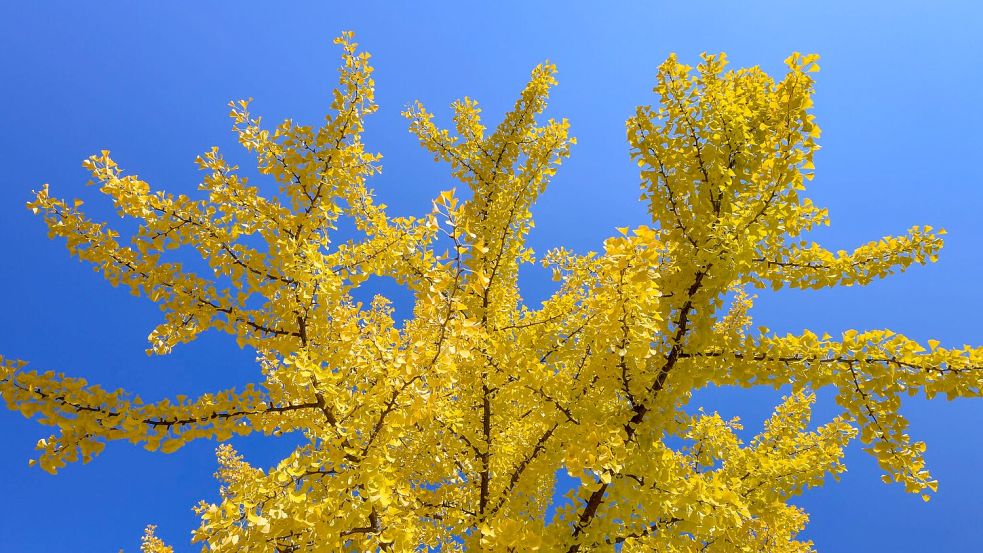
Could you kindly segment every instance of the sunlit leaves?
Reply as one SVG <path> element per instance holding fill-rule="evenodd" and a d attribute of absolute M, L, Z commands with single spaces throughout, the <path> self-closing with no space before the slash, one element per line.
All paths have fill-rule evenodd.
<path fill-rule="evenodd" d="M 927 226 L 835 253 L 802 236 L 829 220 L 805 195 L 820 132 L 810 111 L 817 56 L 793 54 L 781 81 L 757 69 L 727 70 L 725 55 L 705 55 L 695 71 L 670 56 L 656 78 L 657 106 L 640 106 L 626 125 L 652 225 L 619 228 L 592 253 L 553 249 L 538 259 L 556 282 L 555 292 L 537 307 L 524 305 L 517 285 L 519 264 L 537 261 L 525 239 L 533 228 L 532 207 L 574 145 L 567 120 L 543 118 L 557 69 L 548 63 L 536 67 L 511 110 L 495 126 L 484 120 L 477 102 L 467 97 L 451 105 L 449 129 L 419 102 L 404 111 L 414 136 L 461 184 L 437 195 L 428 214 L 392 217 L 367 186 L 382 159 L 363 144 L 364 117 L 375 111 L 372 68 L 348 32 L 337 41 L 343 52 L 338 86 L 330 96 L 330 112 L 318 127 L 287 120 L 269 129 L 244 100 L 230 103 L 234 132 L 276 192 L 251 185 L 216 147 L 199 156 L 201 200 L 162 192 L 119 166 L 106 150 L 83 163 L 120 214 L 139 223 L 129 239 L 42 188 L 29 205 L 75 256 L 89 263 L 109 281 L 160 305 L 164 321 L 150 333 L 150 352 L 160 354 L 215 329 L 256 350 L 263 382 L 242 390 L 151 401 L 59 374 L 26 370 L 22 362 L 0 358 L 0 393 L 8 407 L 55 430 L 37 443 L 40 467 L 53 473 L 73 461 L 87 462 L 114 440 L 169 454 L 200 437 L 224 442 L 236 434 L 301 432 L 305 440 L 273 468 L 255 468 L 227 444 L 217 447 L 220 499 L 195 507 L 202 521 L 192 539 L 210 551 L 538 550 L 545 551 L 809 551 L 812 544 L 795 540 L 809 518 L 787 500 L 844 472 L 843 447 L 857 436 L 885 471 L 884 479 L 924 495 L 937 489 L 924 463 L 925 444 L 910 437 L 899 410 L 906 395 L 978 397 L 983 389 L 983 349 L 920 344 L 888 330 L 778 336 L 752 324 L 750 287 L 811 288 L 859 285 L 937 258 L 944 233 Z M 693 391 L 712 384 L 792 389 L 756 437 L 743 440 L 741 422 L 684 409 Z M 413 295 L 412 318 L 397 322 L 389 297 L 357 302 L 355 292 L 374 276 L 392 277 Z M 834 386 L 841 416 L 811 427 L 812 390 Z M 546 522 L 559 469 L 581 481 Z M 171 250 L 188 250 L 208 267 L 199 275 L 173 260 Z M 170 552 L 148 526 L 143 552 Z"/>

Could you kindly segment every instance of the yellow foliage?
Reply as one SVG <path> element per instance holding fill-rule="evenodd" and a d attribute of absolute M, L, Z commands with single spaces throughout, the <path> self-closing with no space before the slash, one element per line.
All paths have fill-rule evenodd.
<path fill-rule="evenodd" d="M 141 553 L 173 553 L 173 548 L 167 545 L 155 535 L 156 526 L 152 525 L 147 525 L 144 535 L 141 540 Z"/>
<path fill-rule="evenodd" d="M 202 523 L 193 536 L 208 551 L 528 550 L 719 551 L 807 551 L 812 545 L 795 539 L 808 517 L 788 499 L 843 472 L 843 448 L 857 435 L 885 471 L 885 479 L 920 495 L 937 489 L 923 461 L 924 443 L 912 440 L 898 411 L 903 395 L 980 396 L 983 349 L 921 345 L 890 330 L 777 336 L 751 325 L 752 287 L 805 288 L 858 285 L 937 258 L 943 232 L 923 226 L 837 254 L 799 238 L 828 217 L 804 195 L 820 131 L 810 112 L 816 56 L 793 54 L 780 82 L 756 68 L 727 71 L 725 55 L 706 55 L 695 71 L 671 57 L 661 66 L 655 89 L 660 105 L 639 107 L 626 126 L 652 225 L 619 229 L 597 253 L 547 252 L 541 261 L 558 282 L 558 290 L 537 309 L 523 305 L 516 282 L 520 264 L 536 261 L 524 240 L 534 225 L 530 210 L 574 145 L 566 119 L 541 121 L 556 68 L 540 64 L 501 124 L 485 127 L 477 101 L 467 98 L 452 105 L 454 131 L 441 128 L 419 102 L 405 110 L 411 133 L 462 185 L 438 195 L 429 214 L 393 218 L 366 187 L 381 159 L 362 144 L 363 118 L 376 110 L 370 60 L 345 33 L 339 83 L 321 127 L 287 121 L 269 130 L 243 100 L 229 104 L 239 143 L 256 156 L 259 172 L 278 183 L 278 195 L 262 196 L 215 147 L 200 156 L 203 200 L 166 194 L 122 170 L 105 150 L 84 163 L 121 215 L 141 222 L 130 240 L 43 188 L 29 205 L 75 256 L 92 264 L 111 282 L 159 304 L 165 317 L 150 335 L 150 353 L 162 354 L 210 329 L 224 332 L 259 352 L 264 381 L 247 388 L 148 403 L 123 390 L 108 391 L 78 378 L 23 369 L 24 362 L 0 359 L 0 392 L 7 406 L 56 430 L 38 443 L 40 468 L 53 472 L 76 460 L 88 461 L 113 440 L 171 453 L 194 439 L 302 431 L 308 440 L 273 468 L 255 469 L 226 444 L 218 447 L 220 502 L 196 507 Z M 763 430 L 747 444 L 738 437 L 739 421 L 683 411 L 693 391 L 709 385 L 792 387 Z M 351 294 L 371 276 L 391 276 L 414 295 L 413 319 L 397 324 L 387 298 L 359 304 Z M 808 428 L 813 389 L 834 386 L 843 414 L 813 431 Z M 549 524 L 544 519 L 559 468 L 582 480 Z M 171 248 L 193 249 L 213 273 L 197 275 L 161 258 Z M 169 552 L 150 526 L 143 540 L 143 552 Z M 344 218 L 360 236 L 339 244 L 332 233 Z"/>

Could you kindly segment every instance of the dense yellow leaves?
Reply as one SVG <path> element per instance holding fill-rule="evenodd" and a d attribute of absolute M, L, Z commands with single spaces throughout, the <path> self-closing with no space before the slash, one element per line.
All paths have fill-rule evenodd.
<path fill-rule="evenodd" d="M 530 210 L 574 145 L 566 119 L 542 119 L 557 69 L 548 64 L 537 66 L 513 107 L 496 126 L 483 122 L 477 101 L 466 98 L 451 105 L 452 130 L 439 127 L 435 114 L 417 102 L 404 111 L 414 136 L 462 185 L 439 193 L 430 212 L 416 217 L 391 217 L 366 185 L 381 161 L 361 141 L 365 117 L 376 111 L 370 60 L 345 33 L 340 78 L 321 126 L 287 121 L 268 129 L 243 100 L 230 103 L 234 132 L 276 191 L 253 187 L 216 147 L 199 156 L 202 199 L 155 191 L 103 151 L 83 163 L 120 214 L 139 223 L 129 239 L 43 188 L 29 205 L 77 257 L 90 263 L 112 283 L 159 304 L 164 320 L 149 336 L 151 353 L 165 354 L 209 329 L 224 332 L 256 351 L 263 381 L 244 389 L 145 402 L 138 396 L 0 358 L 0 392 L 7 406 L 55 430 L 38 443 L 40 467 L 53 473 L 72 461 L 88 461 L 114 440 L 168 453 L 195 439 L 228 440 L 233 434 L 302 432 L 304 442 L 274 467 L 255 468 L 227 444 L 218 446 L 220 501 L 196 506 L 202 522 L 192 538 L 207 551 L 407 551 L 420 549 L 515 551 L 809 551 L 812 544 L 795 539 L 809 518 L 788 499 L 843 472 L 843 450 L 857 436 L 885 471 L 884 479 L 924 495 L 938 486 L 924 466 L 924 444 L 909 436 L 899 408 L 908 395 L 977 397 L 983 384 L 983 349 L 918 343 L 888 330 L 778 336 L 752 325 L 750 288 L 857 286 L 937 258 L 943 233 L 926 226 L 836 253 L 802 237 L 829 218 L 805 196 L 820 131 L 810 111 L 816 56 L 792 55 L 785 76 L 777 82 L 757 68 L 728 71 L 724 55 L 706 55 L 695 70 L 670 56 L 657 76 L 658 106 L 640 106 L 626 125 L 652 224 L 622 229 L 584 256 L 558 247 L 538 259 L 553 276 L 557 290 L 537 308 L 523 304 L 517 283 L 520 264 L 538 261 L 524 239 L 534 226 Z M 757 437 L 743 441 L 740 422 L 685 408 L 694 391 L 710 385 L 790 389 Z M 413 295 L 412 319 L 396 322 L 389 298 L 358 302 L 352 294 L 372 276 L 391 276 Z M 815 428 L 809 425 L 813 390 L 834 386 L 841 415 Z M 581 481 L 546 521 L 559 469 Z M 174 248 L 199 257 L 207 269 L 198 275 L 173 259 Z M 143 552 L 170 551 L 148 526 Z"/>

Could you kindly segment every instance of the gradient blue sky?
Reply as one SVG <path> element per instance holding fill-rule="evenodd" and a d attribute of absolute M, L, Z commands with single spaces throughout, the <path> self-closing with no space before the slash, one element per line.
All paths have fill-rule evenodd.
<path fill-rule="evenodd" d="M 778 331 L 890 328 L 922 340 L 935 337 L 950 345 L 983 344 L 983 286 L 981 188 L 983 10 L 978 2 L 881 2 L 267 2 L 5 2 L 0 5 L 0 252 L 0 353 L 32 362 L 32 367 L 86 377 L 109 388 L 125 387 L 147 398 L 210 391 L 253 381 L 260 375 L 251 355 L 224 335 L 209 335 L 163 359 L 145 356 L 146 336 L 161 315 L 151 303 L 109 286 L 88 268 L 71 259 L 24 207 L 32 189 L 49 182 L 57 195 L 84 198 L 92 215 L 114 219 L 108 204 L 87 182 L 80 160 L 107 147 L 124 168 L 169 191 L 194 194 L 199 177 L 192 160 L 214 144 L 245 164 L 249 159 L 235 148 L 225 105 L 231 99 L 254 96 L 254 109 L 272 123 L 287 116 L 315 123 L 325 110 L 339 52 L 329 40 L 348 28 L 374 57 L 380 111 L 368 122 L 367 143 L 385 156 L 383 173 L 371 184 L 397 214 L 425 213 L 435 192 L 455 184 L 407 132 L 399 111 L 415 98 L 445 116 L 449 102 L 466 95 L 480 100 L 492 122 L 509 106 L 535 64 L 548 58 L 559 66 L 560 85 L 552 96 L 549 116 L 568 117 L 579 144 L 535 210 L 538 224 L 530 240 L 537 251 L 564 244 L 582 251 L 596 247 L 617 227 L 646 221 L 624 138 L 624 121 L 638 103 L 651 103 L 655 69 L 671 51 L 693 64 L 701 51 L 726 51 L 735 66 L 759 65 L 778 75 L 792 50 L 822 54 L 815 112 L 824 132 L 810 196 L 831 210 L 833 226 L 817 236 L 831 249 L 845 248 L 923 223 L 950 230 L 940 263 L 864 287 L 820 292 L 762 293 L 755 320 Z M 49 431 L 11 412 L 0 410 L 0 551 L 135 551 L 145 523 L 157 523 L 161 537 L 186 552 L 197 499 L 215 497 L 213 442 L 198 442 L 171 455 L 151 454 L 127 444 L 111 444 L 93 464 L 71 466 L 55 477 L 27 466 L 35 441 Z M 915 436 L 928 442 L 927 460 L 942 484 L 931 504 L 880 482 L 874 461 L 852 447 L 845 478 L 797 499 L 813 516 L 805 534 L 822 552 L 983 550 L 983 401 L 913 400 L 904 405 Z M 778 400 L 773 390 L 713 390 L 698 395 L 699 402 L 728 416 L 741 415 L 753 432 Z M 260 437 L 234 442 L 257 465 L 270 465 L 291 447 Z M 523 272 L 526 298 L 536 302 L 549 288 L 535 269 Z M 836 414 L 828 393 L 816 407 L 819 421 Z"/>

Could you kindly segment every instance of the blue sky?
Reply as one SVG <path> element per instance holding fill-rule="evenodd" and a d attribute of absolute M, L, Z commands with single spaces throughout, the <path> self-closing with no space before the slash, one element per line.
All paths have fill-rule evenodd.
<path fill-rule="evenodd" d="M 930 2 L 536 2 L 119 2 L 3 2 L 0 7 L 0 236 L 0 353 L 29 360 L 34 368 L 61 371 L 152 397 L 209 391 L 254 381 L 260 376 L 251 352 L 239 350 L 230 337 L 210 334 L 162 359 L 145 356 L 146 336 L 161 315 L 152 304 L 113 287 L 65 253 L 24 206 L 32 191 L 49 182 L 57 195 L 84 198 L 92 216 L 113 218 L 108 202 L 87 186 L 80 160 L 107 147 L 122 167 L 171 192 L 193 194 L 200 178 L 192 159 L 214 144 L 245 163 L 234 145 L 225 104 L 231 99 L 254 97 L 253 109 L 271 123 L 287 117 L 315 123 L 325 111 L 339 53 L 329 39 L 350 28 L 374 60 L 380 111 L 368 122 L 367 143 L 384 155 L 383 172 L 371 186 L 399 214 L 424 213 L 437 191 L 454 185 L 447 172 L 416 144 L 399 112 L 415 98 L 444 116 L 452 99 L 477 97 L 491 122 L 510 105 L 534 65 L 548 58 L 560 68 L 548 115 L 569 118 L 579 143 L 536 208 L 537 226 L 530 239 L 537 252 L 563 244 L 582 251 L 598 247 L 615 227 L 646 222 L 624 137 L 624 121 L 639 103 L 651 103 L 656 68 L 671 51 L 693 64 L 701 51 L 726 51 L 734 66 L 760 65 L 776 75 L 792 50 L 822 54 L 814 111 L 824 131 L 810 196 L 831 211 L 832 227 L 816 237 L 832 249 L 845 248 L 922 223 L 950 230 L 940 263 L 861 288 L 816 292 L 762 293 L 755 313 L 757 322 L 778 331 L 890 328 L 921 340 L 935 337 L 950 345 L 983 344 L 983 264 L 978 253 L 983 236 L 981 162 L 983 10 L 977 2 Z M 114 443 L 92 464 L 71 466 L 55 477 L 27 466 L 35 441 L 48 430 L 5 410 L 0 413 L 0 551 L 135 551 L 145 523 L 159 524 L 159 534 L 183 551 L 197 522 L 190 509 L 200 498 L 215 498 L 213 442 L 199 442 L 168 456 Z M 914 400 L 904 405 L 913 435 L 928 442 L 928 462 L 942 484 L 930 504 L 880 482 L 874 461 L 852 447 L 847 457 L 849 471 L 842 479 L 797 500 L 813 515 L 805 534 L 822 552 L 976 550 L 983 543 L 983 401 Z M 712 390 L 699 395 L 697 400 L 727 416 L 741 415 L 753 432 L 778 399 L 772 390 Z M 291 447 L 259 437 L 235 442 L 251 462 L 269 466 Z M 525 296 L 533 302 L 547 293 L 541 274 L 524 271 Z M 817 404 L 818 421 L 836 414 L 828 393 Z"/>

